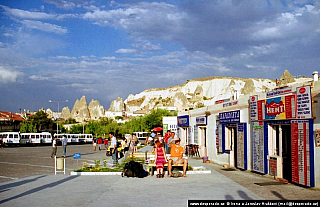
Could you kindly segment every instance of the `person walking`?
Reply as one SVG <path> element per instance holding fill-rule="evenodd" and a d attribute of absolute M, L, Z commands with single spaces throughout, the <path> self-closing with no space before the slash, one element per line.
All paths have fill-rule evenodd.
<path fill-rule="evenodd" d="M 97 143 L 98 143 L 98 147 L 99 151 L 101 151 L 102 145 L 102 139 L 103 138 L 99 137 Z"/>
<path fill-rule="evenodd" d="M 118 162 L 117 155 L 118 155 L 117 146 L 117 141 L 116 137 L 115 137 L 113 132 L 109 132 L 109 136 L 111 140 L 111 144 L 112 150 L 111 150 L 113 162 L 114 167 Z"/>
<path fill-rule="evenodd" d="M 55 136 L 54 139 L 52 142 L 52 151 L 51 158 L 52 158 L 56 157 L 57 151 L 57 139 Z"/>
<path fill-rule="evenodd" d="M 155 157 L 155 161 L 157 173 L 157 178 L 163 178 L 164 176 L 163 170 L 165 162 L 166 164 L 167 162 L 167 160 L 164 147 L 163 146 L 158 139 L 155 143 L 156 149 Z"/>
<path fill-rule="evenodd" d="M 104 140 L 104 144 L 106 151 L 108 148 L 108 138 L 105 138 Z"/>
<path fill-rule="evenodd" d="M 168 130 L 165 135 L 164 138 L 164 142 L 163 142 L 165 147 L 165 151 L 168 152 L 168 145 L 169 145 L 168 141 L 171 136 L 171 132 L 172 131 Z"/>
<path fill-rule="evenodd" d="M 96 146 L 97 142 L 96 137 L 94 137 L 92 143 L 94 152 L 95 150 L 96 152 Z"/>
<path fill-rule="evenodd" d="M 66 157 L 66 152 L 67 144 L 67 140 L 66 136 L 63 136 L 62 143 L 63 153 L 63 157 Z"/>
<path fill-rule="evenodd" d="M 137 135 L 133 135 L 133 153 L 136 153 L 137 152 L 137 148 L 138 140 L 136 136 Z"/>

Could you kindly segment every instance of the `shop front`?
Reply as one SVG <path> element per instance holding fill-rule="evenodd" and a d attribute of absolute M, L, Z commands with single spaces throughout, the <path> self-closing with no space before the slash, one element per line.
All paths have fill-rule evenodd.
<path fill-rule="evenodd" d="M 304 86 L 302 87 L 297 87 L 295 91 L 290 88 L 282 89 L 270 92 L 266 94 L 266 99 L 258 100 L 258 96 L 254 96 L 250 97 L 250 115 L 252 130 L 252 170 L 264 174 L 268 174 L 302 185 L 312 187 L 314 186 L 313 135 L 313 125 L 311 101 L 311 90 L 310 86 Z"/>
<path fill-rule="evenodd" d="M 247 123 L 240 123 L 240 109 L 235 111 L 231 111 L 219 113 L 218 137 L 219 139 L 218 144 L 219 148 L 218 149 L 218 153 L 225 153 L 229 154 L 229 158 L 228 163 L 230 167 L 235 167 L 240 169 L 247 170 Z"/>
<path fill-rule="evenodd" d="M 192 132 L 191 134 L 192 127 L 189 126 L 189 115 L 184 115 L 182 116 L 178 116 L 177 119 L 178 124 L 177 137 L 180 137 L 181 139 L 181 145 L 187 145 L 192 142 L 191 137 L 192 139 Z"/>
<path fill-rule="evenodd" d="M 194 144 L 200 145 L 199 146 L 200 157 L 207 157 L 208 153 L 207 152 L 207 117 L 205 116 L 198 116 L 200 117 L 196 117 L 196 124 L 194 127 Z"/>

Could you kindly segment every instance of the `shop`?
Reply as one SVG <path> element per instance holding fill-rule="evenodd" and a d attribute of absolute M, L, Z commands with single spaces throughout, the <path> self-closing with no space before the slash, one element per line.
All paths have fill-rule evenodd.
<path fill-rule="evenodd" d="M 258 100 L 258 96 L 254 96 L 250 97 L 250 115 L 252 130 L 252 170 L 264 174 L 268 174 L 285 179 L 291 182 L 310 187 L 314 187 L 314 166 L 313 127 L 311 91 L 311 86 L 297 87 L 295 91 L 290 87 L 266 93 L 266 99 Z"/>
<path fill-rule="evenodd" d="M 196 117 L 196 124 L 194 127 L 194 144 L 200 145 L 199 146 L 200 157 L 204 157 L 208 156 L 207 149 L 207 117 L 205 116 L 198 116 L 200 117 Z"/>
<path fill-rule="evenodd" d="M 240 109 L 235 111 L 231 111 L 219 113 L 219 117 L 218 132 L 219 133 L 218 138 L 218 153 L 225 153 L 229 154 L 228 163 L 230 167 L 235 167 L 240 169 L 247 170 L 247 123 L 240 123 Z"/>
<path fill-rule="evenodd" d="M 178 124 L 177 137 L 180 137 L 181 141 L 181 145 L 188 145 L 188 144 L 193 142 L 192 137 L 192 127 L 189 126 L 189 115 L 184 115 L 182 116 L 178 116 L 177 119 Z"/>

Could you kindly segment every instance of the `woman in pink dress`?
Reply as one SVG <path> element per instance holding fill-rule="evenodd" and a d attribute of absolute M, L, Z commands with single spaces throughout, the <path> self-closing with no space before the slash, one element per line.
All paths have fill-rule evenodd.
<path fill-rule="evenodd" d="M 155 146 L 156 146 L 155 161 L 157 173 L 157 178 L 163 178 L 164 176 L 163 172 L 164 164 L 167 163 L 167 160 L 164 148 L 158 139 L 157 141 L 156 139 Z"/>

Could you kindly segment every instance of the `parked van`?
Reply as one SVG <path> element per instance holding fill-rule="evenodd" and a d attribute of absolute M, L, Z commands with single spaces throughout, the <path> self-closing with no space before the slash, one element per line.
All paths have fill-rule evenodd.
<path fill-rule="evenodd" d="M 20 136 L 18 132 L 1 132 L 0 134 L 1 138 L 2 136 L 3 144 L 8 144 L 12 145 L 15 144 L 19 144 L 20 142 Z"/>
<path fill-rule="evenodd" d="M 41 142 L 42 133 L 21 133 L 21 137 L 20 142 L 22 144 L 40 144 Z"/>
<path fill-rule="evenodd" d="M 41 135 L 41 143 L 44 144 L 51 144 L 52 142 L 52 137 L 51 133 L 47 132 L 42 132 Z"/>

